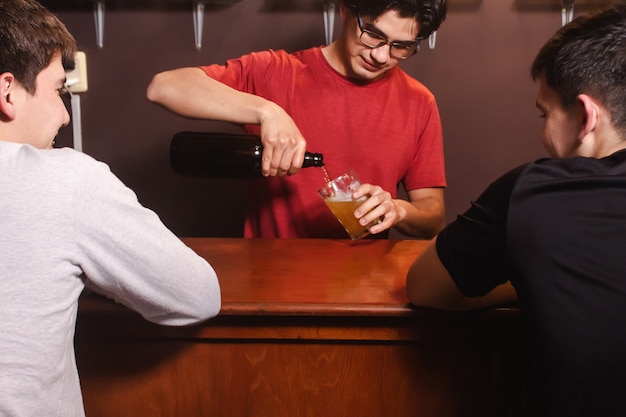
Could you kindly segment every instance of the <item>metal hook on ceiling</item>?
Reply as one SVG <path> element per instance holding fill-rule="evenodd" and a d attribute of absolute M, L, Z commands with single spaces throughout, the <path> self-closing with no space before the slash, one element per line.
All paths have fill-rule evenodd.
<path fill-rule="evenodd" d="M 435 49 L 436 43 L 437 31 L 434 31 L 429 35 L 428 40 L 429 49 Z"/>
<path fill-rule="evenodd" d="M 562 0 L 561 3 L 561 10 L 562 26 L 563 26 L 571 22 L 573 18 L 574 6 L 575 0 Z"/>
<path fill-rule="evenodd" d="M 196 1 L 194 5 L 193 12 L 194 33 L 195 45 L 196 49 L 200 50 L 202 46 L 203 25 L 204 11 L 204 3 L 200 1 Z"/>
<path fill-rule="evenodd" d="M 326 45 L 330 44 L 333 40 L 334 36 L 334 24 L 336 12 L 336 6 L 334 1 L 330 0 L 331 1 L 325 1 L 323 7 L 324 24 Z"/>
<path fill-rule="evenodd" d="M 94 0 L 94 13 L 96 36 L 96 40 L 98 48 L 103 48 L 104 27 L 105 4 L 104 0 Z"/>

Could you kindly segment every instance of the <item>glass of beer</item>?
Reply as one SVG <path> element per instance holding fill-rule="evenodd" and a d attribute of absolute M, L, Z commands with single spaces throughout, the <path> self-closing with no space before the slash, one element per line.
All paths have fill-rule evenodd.
<path fill-rule="evenodd" d="M 370 227 L 381 222 L 380 218 L 376 219 L 365 226 L 361 225 L 353 213 L 367 198 L 365 195 L 357 200 L 353 199 L 352 195 L 360 185 L 360 181 L 354 169 L 330 181 L 323 187 L 318 190 L 319 193 L 324 200 L 326 204 L 347 232 L 352 240 L 358 240 L 368 235 Z"/>

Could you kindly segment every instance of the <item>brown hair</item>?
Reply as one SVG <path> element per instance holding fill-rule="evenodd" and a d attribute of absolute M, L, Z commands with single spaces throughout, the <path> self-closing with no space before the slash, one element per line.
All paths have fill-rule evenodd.
<path fill-rule="evenodd" d="M 34 93 L 36 87 L 35 83 L 37 75 L 49 65 L 55 54 L 60 54 L 65 69 L 72 69 L 74 65 L 74 56 L 77 50 L 76 42 L 63 23 L 36 0 L 0 0 L 0 73 L 9 72 L 24 86 L 29 93 Z"/>
<path fill-rule="evenodd" d="M 353 13 L 358 12 L 362 15 L 366 15 L 371 17 L 376 18 L 389 10 L 395 10 L 402 18 L 414 18 L 419 25 L 420 31 L 418 35 L 418 39 L 424 39 L 439 28 L 446 16 L 447 10 L 446 0 L 342 0 L 344 6 Z"/>
<path fill-rule="evenodd" d="M 532 64 L 531 75 L 534 80 L 544 76 L 548 85 L 558 93 L 565 109 L 572 108 L 578 95 L 582 93 L 587 94 L 601 101 L 611 115 L 614 125 L 626 135 L 626 4 L 605 9 L 592 14 L 582 15 L 559 30 L 542 48 Z"/>

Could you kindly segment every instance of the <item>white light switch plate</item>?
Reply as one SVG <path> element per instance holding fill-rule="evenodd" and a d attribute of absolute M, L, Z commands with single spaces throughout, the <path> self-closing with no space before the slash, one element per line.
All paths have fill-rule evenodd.
<path fill-rule="evenodd" d="M 75 68 L 71 71 L 66 72 L 66 83 L 69 89 L 73 93 L 81 93 L 87 91 L 88 87 L 87 75 L 87 71 L 86 56 L 84 52 L 78 51 L 75 56 Z"/>

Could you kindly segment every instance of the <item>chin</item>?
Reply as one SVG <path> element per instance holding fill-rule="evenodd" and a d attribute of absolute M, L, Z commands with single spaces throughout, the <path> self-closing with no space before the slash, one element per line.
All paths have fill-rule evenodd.
<path fill-rule="evenodd" d="M 376 80 L 380 78 L 384 73 L 384 71 L 382 72 L 372 72 L 367 70 L 363 68 L 361 71 L 353 73 L 352 79 L 362 83 L 368 83 Z"/>

